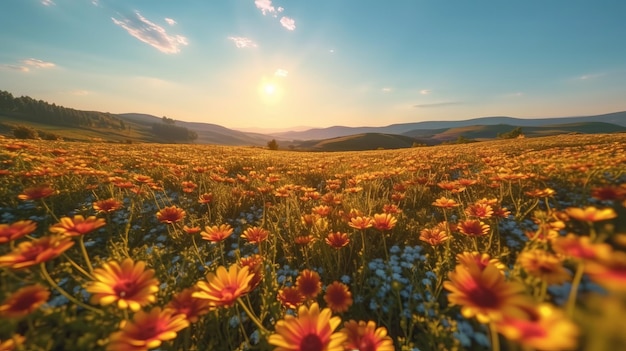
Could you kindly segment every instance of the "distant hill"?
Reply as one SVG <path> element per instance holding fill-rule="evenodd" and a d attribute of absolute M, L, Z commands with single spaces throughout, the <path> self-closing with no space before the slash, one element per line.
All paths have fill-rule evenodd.
<path fill-rule="evenodd" d="M 394 149 L 411 147 L 415 141 L 413 137 L 393 134 L 371 133 L 362 133 L 353 135 L 327 139 L 321 140 L 311 140 L 293 143 L 290 147 L 297 150 L 318 151 L 357 151 L 381 149 Z"/>
<path fill-rule="evenodd" d="M 202 144 L 215 144 L 235 146 L 241 145 L 252 146 L 265 146 L 273 137 L 256 133 L 249 133 L 238 131 L 214 124 L 207 123 L 193 122 L 175 121 L 175 125 L 187 128 L 197 133 L 198 137 L 194 142 Z M 117 114 L 122 120 L 130 121 L 148 126 L 154 123 L 160 123 L 162 119 L 152 115 L 136 113 Z"/>
<path fill-rule="evenodd" d="M 505 125 L 525 127 L 578 123 L 585 122 L 600 122 L 613 124 L 619 126 L 626 127 L 626 111 L 612 113 L 599 115 L 575 117 L 541 118 L 526 119 L 509 117 L 484 117 L 466 120 L 456 121 L 431 121 L 411 123 L 396 124 L 380 127 L 356 127 L 336 126 L 325 128 L 315 128 L 304 131 L 276 133 L 272 135 L 283 139 L 296 140 L 324 139 L 357 134 L 368 133 L 401 134 L 405 134 L 417 130 L 449 129 L 453 128 L 466 127 L 476 125 Z"/>

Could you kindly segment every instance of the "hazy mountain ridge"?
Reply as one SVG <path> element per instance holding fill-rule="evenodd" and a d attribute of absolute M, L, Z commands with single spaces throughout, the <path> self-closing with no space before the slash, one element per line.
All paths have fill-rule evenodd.
<path fill-rule="evenodd" d="M 379 127 L 357 127 L 335 126 L 324 128 L 314 128 L 306 131 L 277 133 L 271 135 L 281 138 L 296 140 L 325 139 L 357 134 L 370 133 L 397 134 L 404 134 L 416 130 L 427 130 L 456 128 L 477 125 L 499 125 L 499 124 L 523 127 L 539 126 L 587 122 L 602 122 L 616 125 L 626 127 L 626 111 L 597 115 L 573 117 L 564 117 L 538 118 L 528 119 L 502 116 L 490 117 L 485 117 L 456 121 L 430 121 L 410 123 L 395 124 Z"/>

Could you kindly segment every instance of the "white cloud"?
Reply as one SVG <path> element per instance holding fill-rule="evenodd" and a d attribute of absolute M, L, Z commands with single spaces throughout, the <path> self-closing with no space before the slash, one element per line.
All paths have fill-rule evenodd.
<path fill-rule="evenodd" d="M 288 30 L 292 31 L 296 28 L 294 19 L 283 16 L 280 20 L 281 25 Z"/>
<path fill-rule="evenodd" d="M 51 6 L 56 4 L 51 0 L 41 0 L 41 4 L 45 6 Z"/>
<path fill-rule="evenodd" d="M 234 42 L 237 48 L 250 48 L 250 47 L 254 48 L 258 46 L 252 39 L 244 37 L 236 37 L 230 36 L 232 37 L 228 37 L 228 39 Z"/>
<path fill-rule="evenodd" d="M 288 71 L 283 69 L 277 69 L 274 75 L 280 77 L 287 77 L 288 73 Z"/>
<path fill-rule="evenodd" d="M 178 23 L 174 20 L 170 18 L 165 18 L 165 21 L 171 26 L 173 26 L 177 24 Z"/>
<path fill-rule="evenodd" d="M 277 11 L 273 5 L 272 7 L 272 1 L 270 0 L 255 0 L 255 4 L 258 9 L 260 9 L 263 15 L 270 14 L 275 14 Z M 279 7 L 279 12 L 282 12 L 283 8 Z"/>
<path fill-rule="evenodd" d="M 392 88 L 388 87 L 384 87 L 380 90 L 383 92 L 387 93 L 392 91 Z"/>
<path fill-rule="evenodd" d="M 14 70 L 24 72 L 30 72 L 31 68 L 36 69 L 45 69 L 57 67 L 54 63 L 32 58 L 22 60 L 19 64 L 0 64 L 0 68 L 5 69 Z"/>
<path fill-rule="evenodd" d="M 335 50 L 334 49 L 330 49 L 329 52 L 330 53 L 335 53 Z"/>
<path fill-rule="evenodd" d="M 23 64 L 27 66 L 38 68 L 52 68 L 56 66 L 54 63 L 50 62 L 46 62 L 38 59 L 30 58 L 22 61 Z"/>
<path fill-rule="evenodd" d="M 420 94 L 423 95 L 427 95 L 431 93 L 432 91 L 429 89 L 422 89 L 421 91 L 420 89 Z"/>
<path fill-rule="evenodd" d="M 144 17 L 137 11 L 134 18 L 125 18 L 121 20 L 115 18 L 111 18 L 115 24 L 123 28 L 132 36 L 139 40 L 152 46 L 162 52 L 170 54 L 180 52 L 180 47 L 188 44 L 187 38 L 180 35 L 169 35 L 164 28 L 150 21 Z"/>

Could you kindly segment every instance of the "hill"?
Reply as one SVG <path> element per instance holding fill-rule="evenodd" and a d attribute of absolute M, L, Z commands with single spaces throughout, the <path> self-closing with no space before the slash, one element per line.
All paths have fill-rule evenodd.
<path fill-rule="evenodd" d="M 296 150 L 317 151 L 357 151 L 383 149 L 395 149 L 411 147 L 415 141 L 414 138 L 406 136 L 393 134 L 373 133 L 364 133 L 353 135 L 321 140 L 312 140 L 292 143 L 289 147 Z"/>

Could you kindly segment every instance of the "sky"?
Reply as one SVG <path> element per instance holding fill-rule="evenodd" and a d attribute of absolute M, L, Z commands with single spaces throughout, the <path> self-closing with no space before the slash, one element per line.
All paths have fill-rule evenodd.
<path fill-rule="evenodd" d="M 577 116 L 626 111 L 626 1 L 618 0 L 168 0 L 0 0 L 0 90 L 76 109 L 116 113 L 143 113 L 185 121 L 212 123 L 235 129 L 349 126 L 380 126 L 407 122 L 458 120 L 489 116 L 508 116 L 524 118 Z"/>

